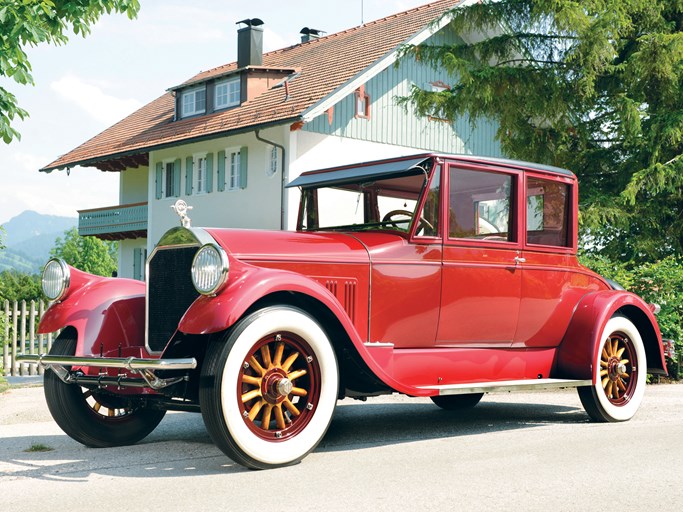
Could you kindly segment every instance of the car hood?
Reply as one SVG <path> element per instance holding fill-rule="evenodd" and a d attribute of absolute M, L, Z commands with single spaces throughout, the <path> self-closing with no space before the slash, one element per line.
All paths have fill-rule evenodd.
<path fill-rule="evenodd" d="M 225 249 L 234 257 L 244 261 L 305 261 L 355 263 L 368 263 L 372 254 L 381 252 L 388 245 L 405 244 L 406 240 L 401 236 L 388 233 L 383 233 L 297 232 L 207 228 L 207 232 Z"/>

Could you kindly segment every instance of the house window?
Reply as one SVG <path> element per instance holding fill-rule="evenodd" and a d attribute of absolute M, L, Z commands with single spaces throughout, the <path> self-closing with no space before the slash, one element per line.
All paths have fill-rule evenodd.
<path fill-rule="evenodd" d="M 133 279 L 144 281 L 146 273 L 147 248 L 135 248 L 133 256 Z"/>
<path fill-rule="evenodd" d="M 355 91 L 355 117 L 360 118 L 370 118 L 370 99 L 369 95 L 365 91 L 365 87 L 361 86 L 358 90 Z"/>
<path fill-rule="evenodd" d="M 241 159 L 241 155 L 239 150 L 228 150 L 226 153 L 226 161 L 227 177 L 226 184 L 228 190 L 236 190 L 241 188 L 241 175 L 240 171 L 241 167 L 240 163 Z"/>
<path fill-rule="evenodd" d="M 237 105 L 240 103 L 240 82 L 239 78 L 217 82 L 215 85 L 214 109 L 219 109 Z"/>
<path fill-rule="evenodd" d="M 266 171 L 266 175 L 269 177 L 273 176 L 277 173 L 278 169 L 278 149 L 276 146 L 272 146 L 269 155 Z"/>
<path fill-rule="evenodd" d="M 178 167 L 172 162 L 168 162 L 164 164 L 164 174 L 162 182 L 163 186 L 162 196 L 167 198 L 170 197 L 174 197 L 179 194 L 179 190 L 175 190 L 179 180 L 178 176 L 177 178 L 175 173 L 179 173 L 179 169 L 175 168 Z"/>
<path fill-rule="evenodd" d="M 193 187 L 197 194 L 206 193 L 207 191 L 207 161 L 205 153 L 204 155 L 195 155 L 193 164 L 194 178 L 194 187 Z"/>
<path fill-rule="evenodd" d="M 204 113 L 206 109 L 206 91 L 204 86 L 189 89 L 183 92 L 181 96 L 181 116 L 184 117 Z"/>

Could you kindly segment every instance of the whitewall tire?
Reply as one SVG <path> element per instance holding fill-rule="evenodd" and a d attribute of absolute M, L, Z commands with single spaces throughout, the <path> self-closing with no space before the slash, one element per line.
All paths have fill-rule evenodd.
<path fill-rule="evenodd" d="M 272 306 L 255 312 L 245 317 L 232 328 L 224 339 L 214 341 L 209 345 L 202 371 L 200 390 L 200 405 L 208 431 L 216 445 L 235 461 L 253 469 L 264 469 L 288 465 L 298 462 L 317 446 L 330 424 L 337 400 L 339 380 L 336 356 L 328 337 L 320 325 L 304 311 L 288 306 Z"/>

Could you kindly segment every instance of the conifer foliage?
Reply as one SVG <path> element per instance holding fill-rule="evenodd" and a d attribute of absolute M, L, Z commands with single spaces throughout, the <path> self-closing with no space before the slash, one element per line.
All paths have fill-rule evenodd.
<path fill-rule="evenodd" d="M 467 113 L 475 123 L 485 117 L 499 122 L 498 137 L 507 156 L 570 168 L 578 175 L 581 186 L 583 232 L 594 247 L 615 258 L 636 263 L 683 252 L 683 0 L 483 0 L 450 12 L 452 29 L 463 38 L 457 45 L 405 47 L 403 53 L 415 55 L 421 62 L 447 70 L 453 78 L 452 89 L 440 92 L 425 91 L 415 85 L 403 102 L 421 115 L 437 115 L 452 119 Z"/>

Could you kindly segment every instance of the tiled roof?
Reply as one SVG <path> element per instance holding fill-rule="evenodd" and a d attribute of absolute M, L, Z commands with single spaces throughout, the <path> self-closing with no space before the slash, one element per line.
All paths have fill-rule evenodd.
<path fill-rule="evenodd" d="M 174 97 L 168 92 L 48 165 L 41 170 L 45 171 L 78 165 L 94 165 L 99 162 L 147 152 L 151 149 L 165 147 L 185 141 L 198 140 L 236 131 L 251 130 L 260 126 L 297 121 L 303 112 L 398 46 L 462 0 L 441 0 L 331 35 L 263 54 L 263 67 L 294 69 L 300 70 L 300 75 L 289 82 L 289 98 L 285 101 L 285 87 L 271 89 L 236 108 L 185 119 L 174 121 Z M 234 62 L 195 75 L 186 82 L 212 78 L 238 68 Z"/>

